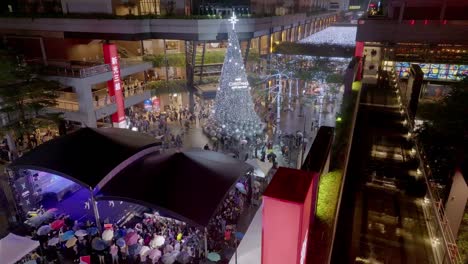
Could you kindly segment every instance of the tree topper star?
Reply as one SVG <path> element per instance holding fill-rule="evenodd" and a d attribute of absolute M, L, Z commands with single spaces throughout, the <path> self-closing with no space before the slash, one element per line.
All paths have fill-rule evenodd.
<path fill-rule="evenodd" d="M 239 21 L 236 16 L 234 12 L 233 12 L 232 16 L 229 20 L 232 25 L 234 31 L 235 27 L 235 24 Z"/>

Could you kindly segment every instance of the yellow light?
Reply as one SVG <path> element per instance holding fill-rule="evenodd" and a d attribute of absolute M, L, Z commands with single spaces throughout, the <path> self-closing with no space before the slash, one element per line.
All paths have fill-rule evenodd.
<path fill-rule="evenodd" d="M 362 83 L 360 81 L 356 81 L 352 83 L 352 90 L 354 91 L 358 91 L 361 89 Z"/>
<path fill-rule="evenodd" d="M 273 43 L 274 43 L 273 39 L 273 35 L 270 35 L 270 53 L 274 52 L 273 51 Z"/>

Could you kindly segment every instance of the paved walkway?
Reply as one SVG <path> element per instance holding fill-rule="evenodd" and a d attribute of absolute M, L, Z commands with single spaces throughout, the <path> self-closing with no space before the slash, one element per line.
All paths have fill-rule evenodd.
<path fill-rule="evenodd" d="M 312 144 L 314 138 L 318 127 L 323 126 L 335 127 L 337 109 L 339 111 L 342 100 L 342 94 L 338 94 L 335 103 L 325 104 L 323 98 L 319 98 L 316 104 L 304 106 L 303 115 L 299 114 L 300 107 L 298 102 L 294 105 L 294 111 L 284 111 L 281 113 L 280 126 L 281 135 L 290 134 L 294 134 L 298 131 L 305 132 L 308 140 L 308 144 L 306 148 L 308 150 Z M 172 134 L 184 134 L 183 139 L 183 148 L 203 148 L 207 144 L 213 149 L 213 142 L 203 133 L 201 125 L 197 119 L 195 126 L 194 124 L 186 133 L 178 121 L 172 122 L 168 122 L 168 126 Z M 286 157 L 281 156 L 281 147 L 276 139 L 273 150 L 276 155 L 279 166 L 290 167 L 295 167 L 299 153 L 299 149 L 292 149 L 291 154 Z"/>

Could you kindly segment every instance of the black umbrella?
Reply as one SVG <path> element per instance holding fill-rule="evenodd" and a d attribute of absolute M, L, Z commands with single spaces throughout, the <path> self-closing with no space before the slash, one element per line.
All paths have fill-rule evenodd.
<path fill-rule="evenodd" d="M 92 241 L 92 247 L 94 250 L 101 251 L 107 248 L 108 246 L 107 242 L 98 237 L 95 237 Z"/>

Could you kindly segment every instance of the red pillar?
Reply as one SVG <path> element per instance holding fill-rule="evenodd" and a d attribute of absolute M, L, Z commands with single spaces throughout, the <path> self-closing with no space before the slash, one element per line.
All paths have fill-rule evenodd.
<path fill-rule="evenodd" d="M 262 264 L 304 264 L 306 260 L 309 228 L 314 212 L 317 194 L 318 174 L 316 173 L 293 169 L 280 167 L 274 176 L 272 181 L 265 192 L 263 197 L 262 226 Z"/>
<path fill-rule="evenodd" d="M 110 65 L 112 73 L 113 79 L 107 82 L 109 96 L 113 99 L 117 107 L 117 111 L 112 116 L 113 127 L 125 128 L 126 124 L 125 115 L 125 107 L 123 94 L 121 90 L 122 86 L 120 74 L 120 69 L 117 48 L 115 44 L 103 44 L 104 62 Z"/>
<path fill-rule="evenodd" d="M 360 81 L 361 79 L 363 68 L 363 60 L 362 60 L 364 49 L 364 42 L 356 41 L 355 54 L 355 58 L 356 56 L 359 60 L 359 64 L 357 73 L 355 79 L 356 81 Z"/>

